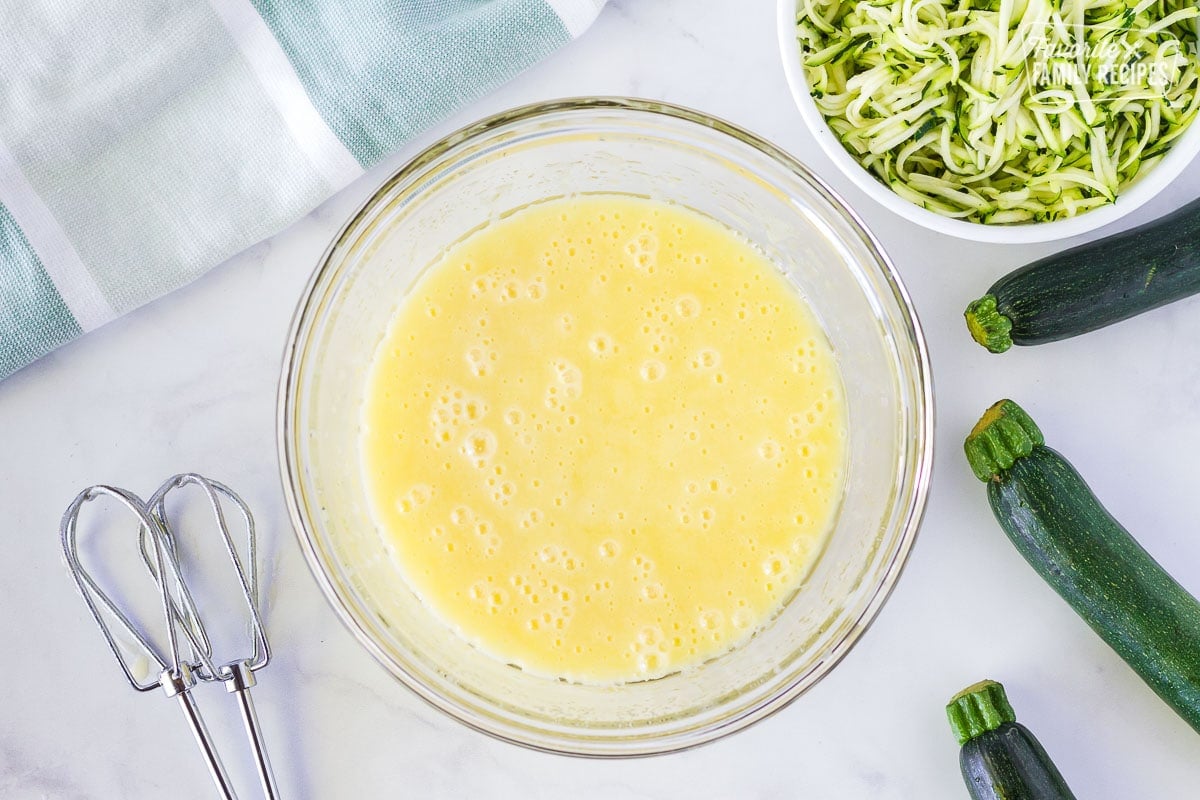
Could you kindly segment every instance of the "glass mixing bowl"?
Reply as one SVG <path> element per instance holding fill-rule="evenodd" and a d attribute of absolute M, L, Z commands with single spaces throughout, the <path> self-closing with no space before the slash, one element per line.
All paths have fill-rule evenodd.
<path fill-rule="evenodd" d="M 666 104 L 620 99 L 580 99 L 523 107 L 491 118 L 444 138 L 390 178 L 351 219 L 325 254 L 301 301 L 286 351 L 278 414 L 281 467 L 290 513 L 308 563 L 337 614 L 366 648 L 403 683 L 429 702 L 477 730 L 536 749 L 590 756 L 644 755 L 686 748 L 729 734 L 785 706 L 834 667 L 868 626 L 897 580 L 925 506 L 932 456 L 932 400 L 926 346 L 907 294 L 880 248 L 843 201 L 794 159 L 761 139 L 724 122 Z M 796 593 L 770 623 L 734 650 L 704 664 L 660 679 L 604 686 L 576 684 L 532 675 L 476 650 L 431 613 L 405 583 L 371 517 L 359 460 L 360 410 L 368 367 L 390 318 L 421 274 L 451 245 L 490 221 L 533 203 L 571 194 L 616 192 L 681 204 L 736 229 L 774 261 L 818 316 L 836 356 L 846 389 L 849 451 L 843 499 L 828 543 Z"/>

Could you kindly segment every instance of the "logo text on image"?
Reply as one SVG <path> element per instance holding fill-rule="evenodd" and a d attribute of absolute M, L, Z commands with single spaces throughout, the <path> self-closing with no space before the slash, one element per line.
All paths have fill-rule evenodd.
<path fill-rule="evenodd" d="M 1069 88 L 1077 86 L 1147 87 L 1159 91 L 1170 84 L 1173 74 L 1188 63 L 1182 43 L 1164 58 L 1147 59 L 1144 52 L 1126 36 L 1130 31 L 1128 27 L 1115 25 L 1086 25 L 1084 34 L 1071 40 L 1064 40 L 1053 36 L 1054 27 L 1049 23 L 1033 24 L 1029 38 L 1032 48 L 1029 52 L 1027 70 L 1032 86 L 1051 88 Z"/>

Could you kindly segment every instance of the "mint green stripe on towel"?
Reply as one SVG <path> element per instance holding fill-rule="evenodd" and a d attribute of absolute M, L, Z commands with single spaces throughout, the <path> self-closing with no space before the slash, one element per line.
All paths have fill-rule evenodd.
<path fill-rule="evenodd" d="M 347 0 L 338 4 L 311 0 L 252 0 L 282 46 L 314 104 L 336 135 L 365 167 L 459 107 L 485 94 L 568 41 L 570 37 L 558 15 L 542 0 L 423 0 L 401 4 L 388 0 Z"/>
<path fill-rule="evenodd" d="M 504 82 L 580 34 L 597 16 L 604 0 L 157 0 L 151 4 L 119 0 L 0 0 L 0 379 L 72 338 L 183 285 L 223 260 L 282 229 L 419 132 Z"/>
<path fill-rule="evenodd" d="M 81 330 L 48 276 L 41 262 L 6 207 L 0 203 L 0 379 L 79 335 Z"/>
<path fill-rule="evenodd" d="M 40 0 L 45 15 L 56 5 L 59 17 L 15 14 L 5 31 L 5 12 L 0 10 L 0 30 L 11 36 L 0 50 L 0 138 L 31 188 L 52 216 L 110 307 L 120 315 L 184 284 L 230 256 L 284 228 L 335 190 L 299 146 L 223 22 L 208 3 L 191 0 L 159 0 L 152 4 L 112 0 L 88 0 L 85 13 L 71 13 L 62 4 Z M 55 264 L 29 228 L 30 237 L 54 278 Z M 53 69 L 39 67 L 45 54 L 54 52 Z M 17 219 L 24 221 L 17 203 L 10 203 Z M 0 202 L 10 188 L 0 184 Z"/>

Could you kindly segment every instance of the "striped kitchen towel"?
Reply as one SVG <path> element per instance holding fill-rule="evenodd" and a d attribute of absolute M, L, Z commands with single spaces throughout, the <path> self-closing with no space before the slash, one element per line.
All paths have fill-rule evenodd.
<path fill-rule="evenodd" d="M 605 0 L 24 0 L 0 3 L 0 379 L 78 335 L 182 285 L 230 256 L 282 229 L 425 127 L 503 82 L 578 34 L 592 22 Z"/>

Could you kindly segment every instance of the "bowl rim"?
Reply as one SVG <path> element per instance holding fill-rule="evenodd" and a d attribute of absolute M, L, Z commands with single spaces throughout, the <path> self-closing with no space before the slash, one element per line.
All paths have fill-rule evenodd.
<path fill-rule="evenodd" d="M 777 0 L 777 33 L 782 64 L 792 97 L 806 126 L 821 148 L 847 178 L 874 200 L 901 217 L 929 229 L 958 238 L 980 242 L 1022 244 L 1056 241 L 1087 233 L 1116 222 L 1148 202 L 1177 178 L 1200 152 L 1200 120 L 1194 120 L 1172 145 L 1160 162 L 1120 193 L 1114 202 L 1062 220 L 1006 225 L 993 225 L 956 219 L 937 214 L 901 197 L 878 180 L 854 159 L 829 128 L 812 97 L 802 64 L 800 46 L 795 30 L 799 0 Z"/>
<path fill-rule="evenodd" d="M 868 629 L 891 594 L 907 562 L 927 506 L 934 455 L 934 400 L 930 358 L 922 326 L 909 294 L 888 255 L 855 211 L 824 181 L 791 155 L 756 135 L 722 119 L 678 105 L 653 100 L 610 96 L 565 98 L 528 104 L 496 113 L 454 131 L 430 145 L 384 179 L 353 212 L 322 253 L 305 286 L 289 326 L 276 397 L 276 442 L 281 484 L 290 521 L 307 566 L 339 620 L 384 669 L 425 702 L 468 727 L 496 739 L 536 751 L 587 758 L 625 758 L 650 756 L 687 750 L 722 738 L 776 713 L 825 677 L 848 653 Z M 417 175 L 458 145 L 513 124 L 563 112 L 589 112 L 599 110 L 656 114 L 707 127 L 757 149 L 812 186 L 819 196 L 842 214 L 875 257 L 880 276 L 896 302 L 915 361 L 911 379 L 920 411 L 914 415 L 912 488 L 895 525 L 899 533 L 891 558 L 879 568 L 880 579 L 848 630 L 815 668 L 782 685 L 761 702 L 697 729 L 672 732 L 628 743 L 574 739 L 544 729 L 536 739 L 528 737 L 529 726 L 476 717 L 472 709 L 433 689 L 398 663 L 371 637 L 325 569 L 309 524 L 293 427 L 304 348 L 308 346 L 313 312 L 332 278 L 331 259 L 379 199 L 393 187 Z"/>

